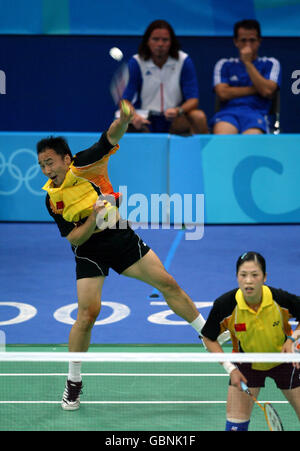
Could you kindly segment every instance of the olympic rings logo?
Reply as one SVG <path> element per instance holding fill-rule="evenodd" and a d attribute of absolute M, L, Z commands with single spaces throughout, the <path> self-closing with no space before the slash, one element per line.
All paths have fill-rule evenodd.
<path fill-rule="evenodd" d="M 37 157 L 34 151 L 25 148 L 23 149 L 19 149 L 12 153 L 9 158 L 7 162 L 5 157 L 0 151 L 0 178 L 7 169 L 10 176 L 17 182 L 15 187 L 11 189 L 6 191 L 0 190 L 0 195 L 8 196 L 16 193 L 21 187 L 24 183 L 29 192 L 34 195 L 38 196 L 42 196 L 45 194 L 40 190 L 35 190 L 31 185 L 33 180 L 40 172 L 40 168 L 38 164 Z M 25 171 L 25 167 L 21 169 L 16 163 L 16 159 L 19 155 L 23 155 L 26 154 L 32 157 L 35 162 L 28 168 L 23 175 L 22 169 Z"/>

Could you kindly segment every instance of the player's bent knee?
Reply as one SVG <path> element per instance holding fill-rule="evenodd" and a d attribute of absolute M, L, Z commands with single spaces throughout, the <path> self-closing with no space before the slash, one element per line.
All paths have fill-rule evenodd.
<path fill-rule="evenodd" d="M 84 330 L 89 330 L 94 324 L 100 312 L 100 307 L 90 307 L 90 308 L 78 310 L 78 314 L 76 322 L 79 327 Z"/>
<path fill-rule="evenodd" d="M 173 296 L 181 292 L 181 289 L 175 280 L 171 275 L 168 275 L 161 284 L 159 288 L 158 288 L 162 293 L 165 297 Z"/>
<path fill-rule="evenodd" d="M 206 120 L 206 116 L 204 112 L 201 110 L 193 110 L 189 112 L 188 115 L 189 118 L 195 121 L 201 121 Z"/>
<path fill-rule="evenodd" d="M 213 134 L 225 134 L 223 135 L 230 134 L 238 134 L 238 132 L 237 128 L 233 125 L 227 122 L 223 121 L 216 123 L 213 128 Z"/>

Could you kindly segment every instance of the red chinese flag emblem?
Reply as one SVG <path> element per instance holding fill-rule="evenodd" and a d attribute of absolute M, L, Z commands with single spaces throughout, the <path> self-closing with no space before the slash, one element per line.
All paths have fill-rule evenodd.
<path fill-rule="evenodd" d="M 246 331 L 246 324 L 244 323 L 237 323 L 239 324 L 235 324 L 234 327 L 236 332 L 241 332 Z"/>
<path fill-rule="evenodd" d="M 63 201 L 60 201 L 56 202 L 56 209 L 58 210 L 62 210 L 64 207 L 64 203 Z"/>

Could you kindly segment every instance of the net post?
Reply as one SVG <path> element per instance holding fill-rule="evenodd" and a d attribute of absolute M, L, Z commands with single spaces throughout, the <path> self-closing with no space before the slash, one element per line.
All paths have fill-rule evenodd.
<path fill-rule="evenodd" d="M 6 335 L 4 331 L 2 330 L 0 330 L 0 352 L 6 352 Z"/>

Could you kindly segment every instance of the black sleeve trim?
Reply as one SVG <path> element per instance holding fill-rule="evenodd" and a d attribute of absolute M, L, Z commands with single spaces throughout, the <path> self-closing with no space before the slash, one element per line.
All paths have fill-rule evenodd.
<path fill-rule="evenodd" d="M 111 149 L 116 147 L 110 143 L 107 137 L 107 131 L 102 133 L 102 134 L 98 142 L 89 148 L 79 152 L 74 156 L 74 163 L 75 167 L 82 167 L 87 165 L 92 164 L 102 159 L 106 155 L 108 154 Z"/>
<path fill-rule="evenodd" d="M 300 321 L 300 297 L 294 294 L 292 294 L 288 292 L 281 289 L 277 289 L 272 287 L 269 287 L 272 293 L 273 297 L 274 300 L 282 307 L 288 310 L 292 317 L 296 318 L 297 321 Z"/>
<path fill-rule="evenodd" d="M 208 338 L 213 341 L 216 341 L 221 331 L 220 326 L 225 319 L 232 315 L 233 310 L 236 306 L 236 301 L 235 296 L 237 289 L 231 291 L 224 294 L 215 300 L 215 301 L 204 326 L 201 331 L 201 335 Z"/>

